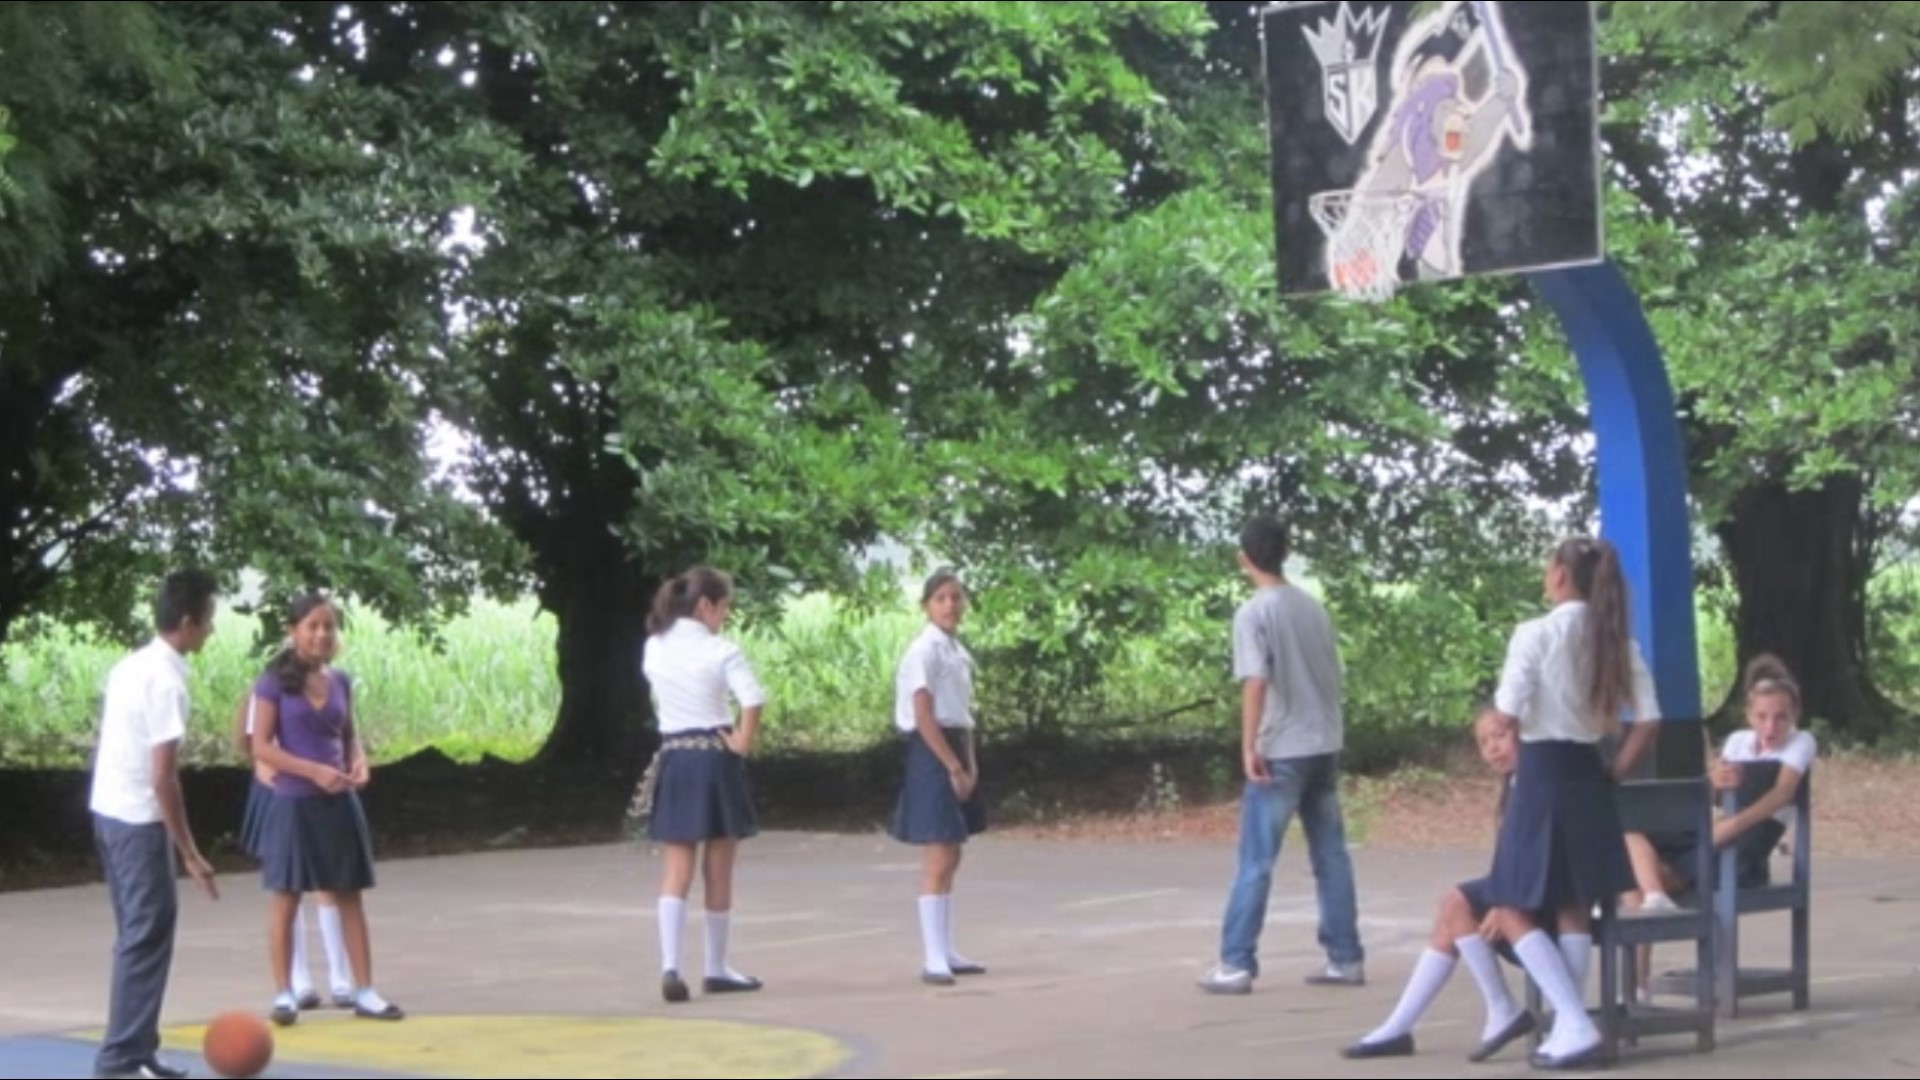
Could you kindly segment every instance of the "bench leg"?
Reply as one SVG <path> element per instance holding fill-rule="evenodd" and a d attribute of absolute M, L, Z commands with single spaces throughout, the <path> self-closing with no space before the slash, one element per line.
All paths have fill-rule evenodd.
<path fill-rule="evenodd" d="M 1792 952 L 1793 1008 L 1797 1011 L 1807 1011 L 1810 1007 L 1810 910 L 1805 904 L 1792 910 Z"/>
<path fill-rule="evenodd" d="M 1695 1003 L 1700 1026 L 1697 1030 L 1696 1045 L 1698 1052 L 1712 1053 L 1717 1045 L 1715 1028 L 1718 1012 L 1715 988 L 1718 977 L 1716 966 L 1716 935 L 1711 934 L 1696 943 L 1695 984 Z"/>
<path fill-rule="evenodd" d="M 1739 953 L 1738 946 L 1738 915 L 1728 918 L 1723 915 L 1717 921 L 1714 971 L 1717 1001 L 1730 1019 L 1738 1019 L 1740 1011 L 1738 976 Z"/>

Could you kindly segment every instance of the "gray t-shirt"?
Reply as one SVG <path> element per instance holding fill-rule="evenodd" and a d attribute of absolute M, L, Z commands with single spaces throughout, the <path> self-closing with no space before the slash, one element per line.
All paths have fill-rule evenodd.
<path fill-rule="evenodd" d="M 1236 613 L 1233 626 L 1234 678 L 1265 678 L 1268 684 L 1257 749 L 1267 759 L 1288 759 L 1331 754 L 1343 749 L 1342 672 L 1335 633 L 1325 609 L 1311 594 L 1290 584 L 1258 590 Z"/>

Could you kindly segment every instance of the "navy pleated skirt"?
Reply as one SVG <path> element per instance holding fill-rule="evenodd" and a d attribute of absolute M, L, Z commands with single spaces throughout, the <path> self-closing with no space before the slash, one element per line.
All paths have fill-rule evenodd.
<path fill-rule="evenodd" d="M 730 750 L 701 747 L 663 748 L 646 835 L 656 843 L 693 844 L 719 839 L 745 839 L 757 835 L 758 825 L 744 759 Z"/>
<path fill-rule="evenodd" d="M 1511 799 L 1503 816 L 1485 898 L 1493 906 L 1543 913 L 1571 908 L 1585 910 L 1604 897 L 1617 897 L 1635 886 L 1618 810 L 1616 786 L 1606 772 L 1599 750 L 1593 745 L 1567 741 L 1522 742 Z"/>
<path fill-rule="evenodd" d="M 905 761 L 901 787 L 890 832 L 900 842 L 917 845 L 962 845 L 971 836 L 985 831 L 987 826 L 984 796 L 978 785 L 965 803 L 958 799 L 945 766 L 917 732 L 905 735 Z M 943 728 L 950 748 L 965 761 L 967 729 Z"/>
<path fill-rule="evenodd" d="M 268 802 L 275 797 L 271 788 L 261 783 L 257 776 L 250 781 L 247 799 L 243 810 L 238 839 L 239 847 L 243 854 L 258 861 L 260 857 L 260 834 Z"/>
<path fill-rule="evenodd" d="M 260 861 L 264 889 L 279 893 L 329 892 L 344 893 L 368 890 L 375 886 L 374 860 L 370 828 L 357 792 L 292 797 L 272 793 L 262 804 L 256 835 L 255 857 Z"/>

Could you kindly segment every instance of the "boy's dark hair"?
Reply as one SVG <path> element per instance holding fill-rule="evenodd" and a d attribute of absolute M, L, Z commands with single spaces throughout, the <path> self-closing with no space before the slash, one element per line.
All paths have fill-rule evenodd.
<path fill-rule="evenodd" d="M 1259 516 L 1249 521 L 1243 529 L 1240 540 L 1240 549 L 1258 570 L 1277 576 L 1283 573 L 1284 564 L 1290 553 L 1288 529 L 1284 523 L 1271 516 Z"/>
<path fill-rule="evenodd" d="M 170 574 L 162 583 L 156 596 L 154 607 L 155 626 L 160 633 L 168 633 L 178 630 L 187 619 L 191 618 L 204 623 L 211 618 L 218 584 L 209 572 L 198 569 L 185 569 Z"/>

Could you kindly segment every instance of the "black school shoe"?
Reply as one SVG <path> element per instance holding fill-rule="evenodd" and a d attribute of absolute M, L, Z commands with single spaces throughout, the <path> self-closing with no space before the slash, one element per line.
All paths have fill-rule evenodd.
<path fill-rule="evenodd" d="M 1353 1044 L 1342 1051 L 1342 1056 L 1349 1059 L 1364 1059 L 1412 1056 L 1415 1052 L 1415 1042 L 1411 1033 L 1390 1039 L 1374 1042 L 1359 1041 Z"/>
<path fill-rule="evenodd" d="M 749 976 L 744 976 L 739 979 L 708 977 L 703 981 L 703 991 L 708 994 L 728 994 L 747 993 L 759 991 L 764 986 L 759 979 Z"/>
<path fill-rule="evenodd" d="M 1532 1012 L 1523 1011 L 1520 1015 L 1498 1034 L 1482 1043 L 1468 1058 L 1469 1062 L 1478 1063 L 1484 1062 L 1495 1056 L 1510 1043 L 1533 1032 L 1538 1024 Z"/>
<path fill-rule="evenodd" d="M 662 993 L 664 1000 L 670 1004 L 682 1004 L 687 1002 L 690 997 L 688 987 L 677 971 L 670 971 L 663 975 L 662 982 Z"/>

